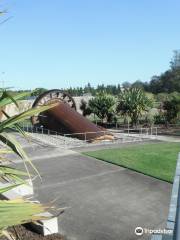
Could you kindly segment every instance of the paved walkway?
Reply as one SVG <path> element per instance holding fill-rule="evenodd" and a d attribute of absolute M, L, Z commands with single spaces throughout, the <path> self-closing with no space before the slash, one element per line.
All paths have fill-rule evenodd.
<path fill-rule="evenodd" d="M 43 178 L 43 182 L 36 180 L 34 184 L 35 188 L 35 194 L 38 199 L 45 203 L 55 200 L 56 207 L 68 207 L 63 215 L 59 216 L 59 232 L 67 236 L 67 240 L 127 240 L 148 239 L 148 235 L 138 238 L 134 233 L 135 227 L 139 226 L 154 229 L 165 226 L 167 217 L 171 192 L 171 185 L 162 181 L 104 162 L 97 160 L 93 158 L 84 156 L 72 150 L 66 150 L 60 151 L 53 147 L 34 142 L 32 148 L 22 140 L 21 142 L 25 145 L 25 149 L 32 158 L 36 166 L 40 172 Z M 21 169 L 21 164 L 17 162 Z"/>
<path fill-rule="evenodd" d="M 176 136 L 178 137 L 174 136 L 169 136 L 163 135 L 159 135 L 159 137 L 158 135 L 156 139 L 160 141 L 171 142 L 180 142 L 180 137 Z"/>

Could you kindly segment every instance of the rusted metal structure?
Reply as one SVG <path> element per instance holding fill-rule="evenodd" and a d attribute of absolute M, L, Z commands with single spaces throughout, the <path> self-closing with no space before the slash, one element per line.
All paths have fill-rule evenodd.
<path fill-rule="evenodd" d="M 40 125 L 51 130 L 52 130 L 66 134 L 73 134 L 70 135 L 80 139 L 85 140 L 92 142 L 92 141 L 111 140 L 114 138 L 113 135 L 107 132 L 106 129 L 103 129 L 97 126 L 89 120 L 76 111 L 76 105 L 74 99 L 67 93 L 57 89 L 53 89 L 42 94 L 34 101 L 33 107 L 37 107 L 48 104 L 53 103 L 59 103 L 57 106 L 47 111 L 36 116 L 32 116 L 32 121 L 33 125 Z"/>

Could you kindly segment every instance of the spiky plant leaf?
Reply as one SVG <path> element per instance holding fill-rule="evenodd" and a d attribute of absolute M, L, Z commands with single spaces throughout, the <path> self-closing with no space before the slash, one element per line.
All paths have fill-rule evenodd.
<path fill-rule="evenodd" d="M 13 130 L 14 130 L 14 129 L 18 131 L 20 133 L 26 138 L 27 138 L 27 134 L 25 132 L 17 122 L 16 124 L 13 124 L 15 125 L 11 128 L 8 129 Z M 3 109 L 2 111 L 2 112 L 6 117 L 8 120 L 10 117 Z"/>
<path fill-rule="evenodd" d="M 14 188 L 19 186 L 23 184 L 22 183 L 20 184 L 15 184 L 5 187 L 0 188 L 0 194 L 2 194 L 8 191 L 13 189 Z"/>
<path fill-rule="evenodd" d="M 8 175 L 9 174 L 21 176 L 27 176 L 27 173 L 23 171 L 19 170 L 16 169 L 8 166 L 0 165 L 0 174 L 3 174 Z"/>
<path fill-rule="evenodd" d="M 15 116 L 11 117 L 6 120 L 5 120 L 1 123 L 0 124 L 0 132 L 1 132 L 5 129 L 11 127 L 17 123 L 19 123 L 32 116 L 32 115 L 36 115 L 38 113 L 43 112 L 47 110 L 56 106 L 57 106 L 57 103 L 49 105 L 48 105 L 36 108 L 33 108 L 26 111 L 22 113 Z"/>
<path fill-rule="evenodd" d="M 28 96 L 32 93 L 28 92 L 24 92 L 16 95 L 12 97 L 7 91 L 3 91 L 2 96 L 0 98 L 0 108 L 1 108 L 11 103 L 13 103 L 18 107 L 17 99 L 18 100 L 23 99 L 23 98 Z"/>
<path fill-rule="evenodd" d="M 14 152 L 12 150 L 5 148 L 4 149 L 0 149 L 0 156 L 2 154 L 6 154 Z"/>
<path fill-rule="evenodd" d="M 27 172 L 21 171 L 11 167 L 0 165 L 0 179 L 4 180 L 9 182 L 22 183 L 26 184 L 25 179 L 24 181 L 22 177 L 26 177 L 28 176 Z"/>
<path fill-rule="evenodd" d="M 22 199 L 16 199 L 14 200 L 0 200 L 0 233 L 2 233 L 2 231 L 8 227 L 12 226 L 26 223 L 36 221 L 45 217 L 38 215 L 45 211 L 48 207 L 38 203 L 29 202 L 29 201 Z"/>
<path fill-rule="evenodd" d="M 5 156 L 8 154 L 14 153 L 13 152 L 13 151 L 9 149 L 0 149 L 0 164 L 3 162 L 10 162 L 12 161 Z"/>
<path fill-rule="evenodd" d="M 142 89 L 134 88 L 129 88 L 131 89 L 126 89 L 120 93 L 117 108 L 117 112 L 119 112 L 123 115 L 125 116 L 129 116 L 131 118 L 132 124 L 137 124 L 138 121 L 143 112 L 146 112 L 152 105 L 153 104 L 152 99 L 148 98 L 145 93 Z"/>
<path fill-rule="evenodd" d="M 0 123 L 0 140 L 6 145 L 15 153 L 20 156 L 23 161 L 26 171 L 25 173 L 16 169 L 5 166 L 0 165 L 0 177 L 11 182 L 17 183 L 9 187 L 12 188 L 18 183 L 19 184 L 24 183 L 23 176 L 28 175 L 31 179 L 31 175 L 27 166 L 28 163 L 39 176 L 41 175 L 39 173 L 28 157 L 21 146 L 15 138 L 5 131 L 11 129 L 9 128 L 14 128 L 24 135 L 18 123 L 23 121 L 27 118 L 47 110 L 52 107 L 54 107 L 58 104 L 53 104 L 49 106 L 45 106 L 38 108 L 34 108 L 12 117 L 10 117 L 6 114 L 7 119 Z M 13 226 L 20 224 L 39 220 L 45 218 L 39 214 L 46 210 L 47 206 L 35 203 L 30 202 L 23 199 L 19 199 L 15 200 L 9 200 L 5 201 L 0 199 L 0 235 L 7 232 L 5 231 L 8 227 Z M 0 111 L 8 104 L 13 102 L 17 106 L 16 101 L 21 98 L 27 95 L 26 93 L 20 94 L 14 97 L 9 96 L 5 91 L 0 98 Z M 3 192 L 9 190 L 9 188 L 2 188 L 1 191 Z M 3 149 L 0 154 L 7 153 Z"/>
<path fill-rule="evenodd" d="M 12 149 L 16 154 L 20 156 L 23 161 L 25 168 L 28 174 L 29 178 L 31 178 L 31 174 L 29 172 L 29 168 L 28 170 L 27 164 L 29 164 L 34 170 L 38 175 L 41 179 L 41 177 L 38 171 L 34 165 L 33 164 L 31 160 L 30 160 L 20 144 L 19 143 L 14 137 L 7 133 L 0 133 L 0 140 Z"/>

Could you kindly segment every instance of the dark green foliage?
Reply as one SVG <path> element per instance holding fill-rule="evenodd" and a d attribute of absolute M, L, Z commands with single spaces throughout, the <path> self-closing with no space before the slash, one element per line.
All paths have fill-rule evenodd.
<path fill-rule="evenodd" d="M 93 96 L 97 96 L 95 95 L 97 94 L 104 91 L 105 92 L 108 94 L 113 95 L 118 95 L 120 92 L 121 88 L 120 84 L 116 85 L 109 85 L 105 86 L 104 84 L 100 85 L 96 86 L 98 87 L 92 87 L 89 82 L 85 87 L 77 87 L 73 88 L 71 87 L 67 89 L 61 89 L 67 92 L 73 96 L 83 96 L 85 94 L 89 94 Z"/>
<path fill-rule="evenodd" d="M 163 102 L 163 109 L 165 110 L 164 115 L 165 116 L 166 124 L 173 123 L 177 119 L 178 115 L 178 114 L 180 111 L 180 98 L 179 94 L 175 93 L 174 93 L 170 95 L 169 94 L 169 98 Z"/>
<path fill-rule="evenodd" d="M 43 88 L 36 88 L 31 94 L 31 96 L 38 96 L 43 93 L 47 91 L 47 89 Z"/>
<path fill-rule="evenodd" d="M 90 108 L 89 107 L 88 103 L 83 99 L 81 101 L 80 108 L 82 112 L 83 116 L 86 116 L 91 114 L 92 112 Z"/>
<path fill-rule="evenodd" d="M 122 87 L 125 89 L 127 89 L 131 87 L 131 83 L 130 83 L 127 81 L 126 81 L 122 83 Z"/>
<path fill-rule="evenodd" d="M 89 107 L 90 111 L 96 115 L 103 121 L 107 121 L 111 120 L 114 114 L 115 106 L 115 101 L 114 97 L 104 92 L 101 92 L 97 94 L 97 96 L 89 101 Z"/>
<path fill-rule="evenodd" d="M 135 81 L 135 82 L 131 84 L 131 88 L 137 88 L 144 89 L 144 83 L 139 80 Z"/>
<path fill-rule="evenodd" d="M 149 91 L 156 94 L 159 93 L 165 92 L 166 93 L 170 93 L 176 91 L 180 92 L 180 68 L 174 68 L 176 69 L 171 69 L 167 71 L 159 76 L 153 76 L 151 80 L 148 87 L 148 91 Z"/>
<path fill-rule="evenodd" d="M 155 115 L 154 118 L 154 124 L 165 124 L 166 120 L 165 122 L 165 118 L 164 114 L 158 114 L 160 115 Z"/>

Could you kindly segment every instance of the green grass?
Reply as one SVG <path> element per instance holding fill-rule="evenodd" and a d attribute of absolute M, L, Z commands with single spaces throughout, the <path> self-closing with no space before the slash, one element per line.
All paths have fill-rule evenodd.
<path fill-rule="evenodd" d="M 121 149 L 108 149 L 89 152 L 83 153 L 86 155 L 91 156 L 98 159 L 131 169 L 156 178 L 169 182 L 173 182 L 176 165 L 178 154 L 180 151 L 180 143 L 155 143 L 153 144 L 148 144 L 132 146 L 127 146 Z"/>

